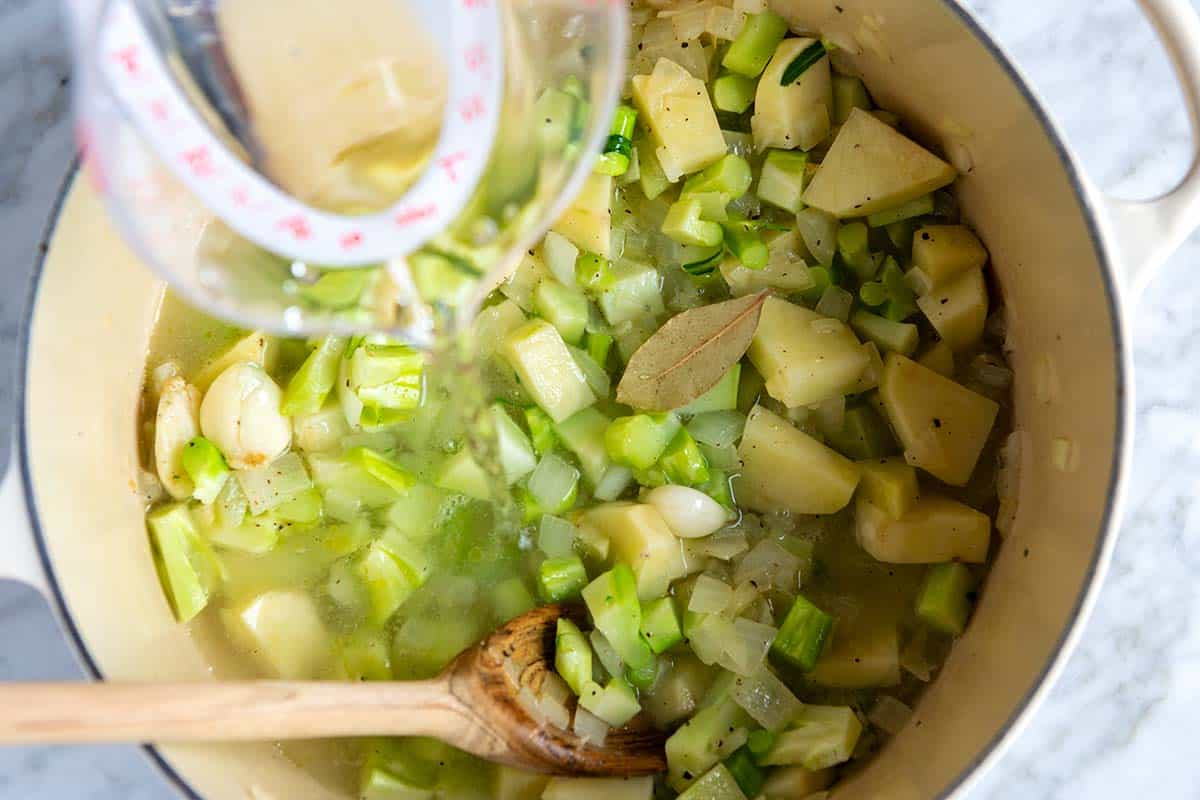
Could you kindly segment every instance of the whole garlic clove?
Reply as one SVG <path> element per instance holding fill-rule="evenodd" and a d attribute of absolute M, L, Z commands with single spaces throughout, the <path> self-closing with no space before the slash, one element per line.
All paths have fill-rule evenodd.
<path fill-rule="evenodd" d="M 292 428 L 289 419 L 281 413 L 282 390 L 261 366 L 251 363 L 239 363 L 229 367 L 214 380 L 205 395 L 200 410 L 200 425 L 204 435 L 220 449 L 230 466 L 236 469 L 249 469 L 269 463 L 287 451 L 291 443 Z"/>
<path fill-rule="evenodd" d="M 185 499 L 193 493 L 193 484 L 183 468 L 181 461 L 183 451 L 187 444 L 199 434 L 199 416 L 201 397 L 199 390 L 189 384 L 181 377 L 173 376 L 164 381 L 161 386 L 156 414 L 154 441 L 155 470 L 163 487 L 174 499 Z"/>
<path fill-rule="evenodd" d="M 683 538 L 698 538 L 709 535 L 724 526 L 729 518 L 729 512 L 720 504 L 704 493 L 688 487 L 677 485 L 665 485 L 651 490 L 643 497 L 643 501 L 652 505 L 658 510 L 676 536 Z"/>

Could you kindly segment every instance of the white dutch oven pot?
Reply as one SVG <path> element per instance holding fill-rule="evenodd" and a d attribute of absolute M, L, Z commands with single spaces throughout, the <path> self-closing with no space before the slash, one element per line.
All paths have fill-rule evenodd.
<path fill-rule="evenodd" d="M 1008 309 L 1015 371 L 1016 426 L 1023 433 L 1018 516 L 992 570 L 971 626 L 916 709 L 915 717 L 866 770 L 834 792 L 838 799 L 915 800 L 960 795 L 1013 738 L 1060 670 L 1081 629 L 1110 559 L 1130 446 L 1132 386 L 1125 298 L 1200 222 L 1200 168 L 1194 163 L 1178 188 L 1153 202 L 1113 202 L 1086 180 L 1048 117 L 1013 65 L 967 13 L 948 0 L 835 0 L 776 1 L 772 4 L 801 27 L 849 33 L 872 29 L 884 52 L 865 51 L 853 59 L 881 105 L 901 115 L 925 136 L 974 166 L 960 182 L 961 203 L 987 244 Z M 28 582 L 45 593 L 92 677 L 126 680 L 207 679 L 212 670 L 186 629 L 173 622 L 155 576 L 134 484 L 137 464 L 137 415 L 146 347 L 164 289 L 116 238 L 96 196 L 78 180 L 58 209 L 24 334 L 14 468 L 3 487 L 5 529 L 0 534 L 0 575 Z M 161 746 L 148 752 L 184 794 L 209 798 L 327 798 L 338 797 L 269 746 Z M 1176 64 L 1195 132 L 1200 127 L 1200 20 L 1187 0 L 1141 0 Z M 1066 469 L 1051 456 L 1055 440 L 1069 440 L 1073 452 Z"/>

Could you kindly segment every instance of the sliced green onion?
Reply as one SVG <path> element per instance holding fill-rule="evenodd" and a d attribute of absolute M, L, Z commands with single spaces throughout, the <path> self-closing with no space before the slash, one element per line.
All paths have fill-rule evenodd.
<path fill-rule="evenodd" d="M 731 73 L 719 76 L 713 83 L 711 88 L 714 107 L 718 110 L 736 114 L 744 113 L 754 102 L 758 82 L 754 79 Z"/>
<path fill-rule="evenodd" d="M 620 417 L 611 422 L 605 432 L 605 444 L 609 456 L 615 463 L 639 470 L 648 470 L 654 466 L 680 429 L 680 423 L 674 415 L 669 413 L 655 413 Z"/>
<path fill-rule="evenodd" d="M 968 568 L 960 563 L 946 563 L 930 566 L 916 603 L 916 610 L 919 617 L 934 629 L 952 636 L 962 635 L 972 606 L 971 594 L 974 587 L 974 580 Z"/>
<path fill-rule="evenodd" d="M 616 176 L 624 174 L 629 169 L 632 150 L 632 139 L 637 117 L 636 110 L 626 105 L 620 105 L 616 110 L 610 133 L 601 156 L 595 169 L 602 174 Z"/>
<path fill-rule="evenodd" d="M 769 253 L 768 248 L 761 234 L 754 223 L 746 221 L 737 221 L 723 225 L 725 245 L 741 263 L 746 268 L 754 270 L 760 270 L 766 267 L 769 259 Z"/>
<path fill-rule="evenodd" d="M 560 617 L 557 623 L 555 657 L 555 669 L 577 696 L 581 694 L 585 686 L 593 680 L 593 653 L 588 641 L 576 624 L 564 617 Z"/>
<path fill-rule="evenodd" d="M 785 68 L 780 78 L 780 86 L 787 86 L 797 81 L 806 71 L 817 63 L 829 53 L 823 41 L 818 40 L 801 51 Z"/>
<path fill-rule="evenodd" d="M 534 449 L 539 456 L 546 454 L 554 450 L 557 440 L 553 421 L 546 412 L 536 406 L 529 406 L 522 410 Z"/>
<path fill-rule="evenodd" d="M 686 429 L 680 429 L 660 457 L 658 463 L 670 482 L 690 486 L 706 483 L 710 476 L 709 464 L 695 440 Z"/>

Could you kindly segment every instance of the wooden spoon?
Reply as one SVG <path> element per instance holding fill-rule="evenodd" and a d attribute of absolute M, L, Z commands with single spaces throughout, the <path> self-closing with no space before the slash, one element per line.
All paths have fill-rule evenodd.
<path fill-rule="evenodd" d="M 277 740 L 377 735 L 431 736 L 487 760 L 538 772 L 561 775 L 645 775 L 665 770 L 664 736 L 639 715 L 626 727 L 610 731 L 602 747 L 587 744 L 571 732 L 538 723 L 517 700 L 519 689 L 509 675 L 519 675 L 522 686 L 539 687 L 547 671 L 552 671 L 557 619 L 563 616 L 582 622 L 584 610 L 576 606 L 553 605 L 536 609 L 513 620 L 455 658 L 440 676 L 430 680 L 407 682 L 304 682 L 268 681 L 173 683 L 21 683 L 0 685 L 0 744 L 60 742 Z"/>

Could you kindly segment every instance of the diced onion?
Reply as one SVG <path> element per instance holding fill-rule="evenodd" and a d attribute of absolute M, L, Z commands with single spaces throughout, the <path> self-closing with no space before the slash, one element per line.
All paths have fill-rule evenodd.
<path fill-rule="evenodd" d="M 248 501 L 251 512 L 256 516 L 277 507 L 313 485 L 301 457 L 294 453 L 288 453 L 261 467 L 253 469 L 235 471 L 238 481 Z"/>
<path fill-rule="evenodd" d="M 538 707 L 546 724 L 564 730 L 569 730 L 571 726 L 571 720 L 570 713 L 566 706 L 564 701 L 544 692 L 538 700 Z"/>
<path fill-rule="evenodd" d="M 599 630 L 593 630 L 589 635 L 590 642 L 594 653 L 607 673 L 612 676 L 619 676 L 623 674 L 623 662 L 607 638 Z"/>
<path fill-rule="evenodd" d="M 923 682 L 930 682 L 935 665 L 929 656 L 927 638 L 924 628 L 918 630 L 900 653 L 899 662 L 902 668 Z"/>
<path fill-rule="evenodd" d="M 796 228 L 809 251 L 821 265 L 828 266 L 832 264 L 836 252 L 837 242 L 838 220 L 831 215 L 812 207 L 800 211 L 796 218 Z"/>
<path fill-rule="evenodd" d="M 576 707 L 573 729 L 578 737 L 588 743 L 598 747 L 603 745 L 610 729 L 609 725 L 582 707 Z"/>
<path fill-rule="evenodd" d="M 867 715 L 869 721 L 877 727 L 889 734 L 896 734 L 907 724 L 913 713 L 911 708 L 893 697 L 886 695 L 880 695 L 872 708 Z"/>
<path fill-rule="evenodd" d="M 633 472 L 628 468 L 617 464 L 609 467 L 593 491 L 595 498 L 604 501 L 612 501 L 617 499 L 633 481 Z"/>
<path fill-rule="evenodd" d="M 733 575 L 735 583 L 753 582 L 761 591 L 773 587 L 795 592 L 801 560 L 773 539 L 764 539 L 746 554 L 737 565 Z"/>
<path fill-rule="evenodd" d="M 724 658 L 721 662 L 727 669 L 740 675 L 750 675 L 760 668 L 764 662 L 768 651 L 778 632 L 775 627 L 739 617 L 733 621 L 732 630 L 733 638 L 726 643 Z"/>
<path fill-rule="evenodd" d="M 736 530 L 726 530 L 698 540 L 694 540 L 694 544 L 690 549 L 696 554 L 727 561 L 745 552 L 750 547 L 745 534 Z"/>
<path fill-rule="evenodd" d="M 825 289 L 814 310 L 819 314 L 846 322 L 849 318 L 854 301 L 854 296 L 840 286 L 832 285 Z"/>
<path fill-rule="evenodd" d="M 544 456 L 527 480 L 527 489 L 540 506 L 544 508 L 557 508 L 569 494 L 579 479 L 579 471 L 568 462 L 553 453 L 549 453 Z"/>
<path fill-rule="evenodd" d="M 548 558 L 564 558 L 573 555 L 576 530 L 575 526 L 566 520 L 549 514 L 544 514 L 539 525 L 538 542 L 538 547 Z"/>
<path fill-rule="evenodd" d="M 702 413 L 694 417 L 687 425 L 688 431 L 697 442 L 715 447 L 722 447 L 735 444 L 741 438 L 746 422 L 746 416 L 738 411 L 727 410 Z"/>
<path fill-rule="evenodd" d="M 735 679 L 732 691 L 732 696 L 736 703 L 764 728 L 773 732 L 781 730 L 799 715 L 804 706 L 787 687 L 767 666 L 763 666 L 751 675 Z"/>
<path fill-rule="evenodd" d="M 1000 462 L 996 480 L 999 505 L 996 516 L 996 527 L 1002 536 L 1006 536 L 1010 533 L 1016 517 L 1021 459 L 1023 446 L 1023 435 L 1021 431 L 1015 431 L 1007 437 L 1005 444 L 1000 450 L 998 458 Z"/>
<path fill-rule="evenodd" d="M 689 611 L 708 614 L 719 613 L 725 610 L 733 596 L 733 589 L 728 584 L 707 575 L 702 575 L 697 578 L 688 606 Z"/>

